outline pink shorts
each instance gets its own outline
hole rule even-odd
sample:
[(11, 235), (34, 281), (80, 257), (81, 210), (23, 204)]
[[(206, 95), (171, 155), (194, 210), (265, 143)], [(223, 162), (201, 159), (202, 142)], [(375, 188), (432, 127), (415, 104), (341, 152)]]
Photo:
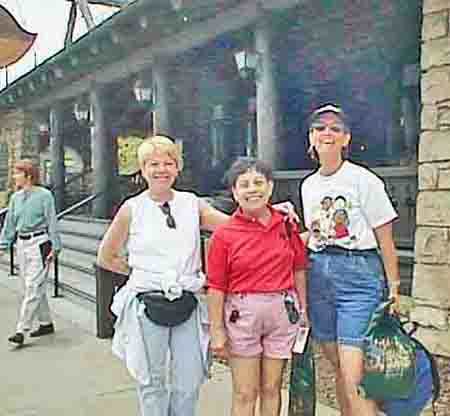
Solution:
[[(269, 292), (271, 293), (227, 294), (224, 309), (224, 320), (231, 354), (242, 357), (252, 357), (262, 355), (268, 358), (284, 359), (291, 357), (291, 352), (300, 323), (290, 324), (284, 303), (284, 292)], [(296, 306), (299, 310), (298, 298), (295, 290), (289, 290), (295, 300)]]

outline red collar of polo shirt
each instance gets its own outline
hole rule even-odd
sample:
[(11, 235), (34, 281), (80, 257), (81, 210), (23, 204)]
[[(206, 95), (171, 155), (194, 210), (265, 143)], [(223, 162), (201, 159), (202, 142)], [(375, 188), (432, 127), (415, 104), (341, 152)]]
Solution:
[(253, 224), (257, 224), (264, 227), (267, 227), (268, 230), (275, 226), (284, 221), (285, 214), (283, 214), (279, 211), (275, 210), (269, 203), (267, 206), (271, 213), (271, 219), (269, 225), (265, 226), (259, 221), (255, 218), (247, 215), (243, 212), (241, 207), (238, 207), (234, 213), (233, 212), (232, 218), (235, 223), (239, 223), (247, 225), (250, 223)]

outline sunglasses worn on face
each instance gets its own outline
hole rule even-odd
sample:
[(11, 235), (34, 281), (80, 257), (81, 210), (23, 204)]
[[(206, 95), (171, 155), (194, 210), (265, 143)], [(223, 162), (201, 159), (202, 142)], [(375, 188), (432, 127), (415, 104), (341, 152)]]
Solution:
[(166, 223), (168, 227), (169, 228), (174, 229), (176, 228), (176, 224), (175, 220), (172, 215), (170, 206), (168, 202), (163, 203), (165, 204), (160, 205), (160, 208), (163, 213), (166, 217)]
[(324, 132), (327, 127), (331, 132), (336, 134), (340, 134), (344, 132), (344, 126), (337, 124), (330, 124), (330, 125), (322, 123), (315, 123), (311, 125), (311, 128), (319, 132)]

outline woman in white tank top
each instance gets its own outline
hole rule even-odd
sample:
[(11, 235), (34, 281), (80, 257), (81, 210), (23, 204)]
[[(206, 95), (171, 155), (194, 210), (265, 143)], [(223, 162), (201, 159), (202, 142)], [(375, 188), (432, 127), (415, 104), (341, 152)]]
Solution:
[[(201, 272), (200, 243), (200, 226), (212, 230), (216, 224), (225, 222), (229, 217), (215, 209), (192, 193), (176, 191), (173, 186), (182, 166), (180, 148), (166, 136), (154, 136), (144, 141), (138, 149), (138, 156), (142, 174), (148, 185), (148, 189), (128, 200), (122, 205), (101, 242), (97, 260), (100, 266), (118, 273), (131, 274), (127, 284), (115, 295), (112, 310), (117, 317), (113, 342), (113, 351), (125, 362), (130, 373), (136, 379), (140, 411), (142, 416), (158, 415), (191, 416), (195, 414), (200, 387), (205, 378), (207, 367), (207, 350), (208, 344), (206, 308), (198, 296), (196, 308), (185, 322), (172, 327), (159, 325), (147, 318), (144, 304), (138, 294), (159, 292), (171, 301), (186, 291), (195, 295), (204, 287), (204, 276)], [(166, 379), (168, 363), (170, 367), (171, 380), (169, 385)], [(127, 258), (122, 255), (124, 247), (128, 253)]]

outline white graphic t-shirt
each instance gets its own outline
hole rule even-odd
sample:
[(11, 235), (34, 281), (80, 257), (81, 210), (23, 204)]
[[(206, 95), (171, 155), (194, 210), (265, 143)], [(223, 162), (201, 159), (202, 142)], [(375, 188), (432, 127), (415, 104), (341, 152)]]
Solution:
[(306, 178), (301, 185), (301, 196), (303, 205), (305, 224), (310, 233), (308, 248), (314, 251), (321, 251), (327, 246), (331, 245), (353, 250), (360, 250), (377, 248), (377, 244), (373, 229), (392, 221), (398, 216), (387, 194), (383, 180), (378, 177), (368, 169), (345, 160), (339, 170), (331, 176), (324, 176), (317, 172)]

